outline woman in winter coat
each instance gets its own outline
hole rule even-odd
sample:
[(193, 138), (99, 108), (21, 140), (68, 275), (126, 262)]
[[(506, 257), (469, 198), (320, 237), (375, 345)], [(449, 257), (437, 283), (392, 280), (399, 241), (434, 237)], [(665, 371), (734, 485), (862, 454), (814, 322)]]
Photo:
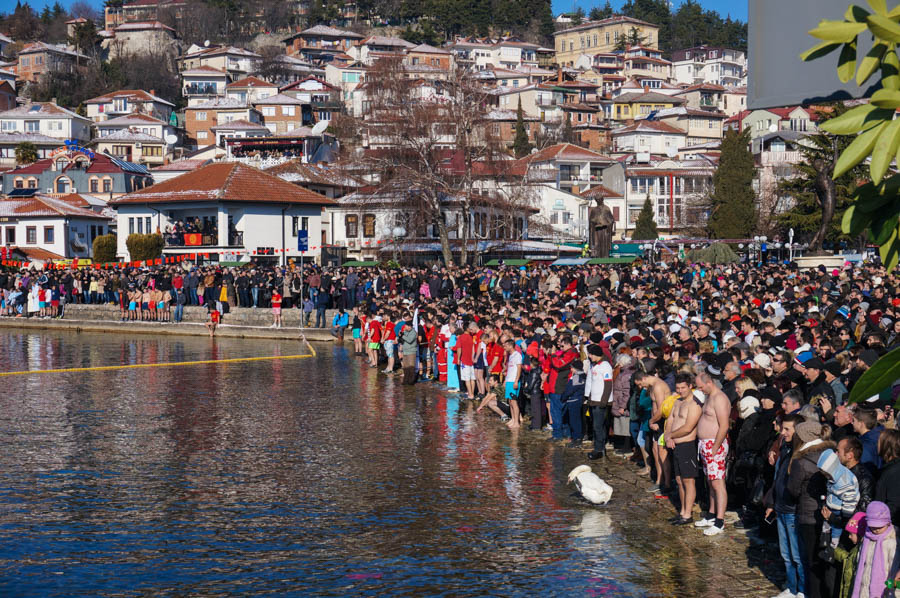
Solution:
[(818, 459), (822, 452), (828, 448), (836, 449), (835, 443), (823, 440), (823, 426), (817, 421), (806, 421), (795, 426), (794, 451), (789, 465), (786, 491), (796, 503), (795, 517), (799, 548), (806, 584), (805, 596), (820, 596), (820, 582), (823, 576), (817, 554), (819, 549), (819, 534), (822, 526), (820, 498), (826, 494), (827, 479), (818, 468)]
[(626, 453), (631, 451), (630, 415), (628, 409), (629, 400), (631, 395), (631, 382), (634, 371), (634, 358), (627, 354), (621, 354), (616, 357), (612, 393), (612, 404), (611, 413), (613, 417), (613, 430), (614, 442), (620, 443), (619, 451)]

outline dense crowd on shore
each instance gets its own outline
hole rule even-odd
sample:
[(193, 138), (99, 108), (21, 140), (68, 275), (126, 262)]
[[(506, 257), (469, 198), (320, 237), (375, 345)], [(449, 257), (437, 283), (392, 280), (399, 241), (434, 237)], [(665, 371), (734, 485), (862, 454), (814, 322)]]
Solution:
[[(889, 350), (900, 346), (900, 279), (876, 266), (802, 272), (784, 265), (705, 266), (677, 263), (627, 266), (365, 269), (222, 268), (169, 266), (108, 272), (27, 270), (0, 274), (3, 315), (58, 317), (66, 303), (112, 303), (120, 306), (123, 319), (180, 320), (183, 305), (205, 305), (216, 322), (234, 306), (272, 309), (274, 326), (281, 325), (281, 309), (303, 309), (302, 324), (329, 327), (340, 340), (349, 331), (357, 356), (386, 375), (402, 375), (404, 384), (431, 381), (476, 402), (479, 414), (494, 414), (512, 430), (527, 428), (595, 460), (618, 454), (649, 480), (648, 492), (673, 504), (672, 526), (714, 536), (725, 531), (726, 509), (739, 513), (734, 525), (777, 539), (787, 574), (783, 598), (799, 596), (872, 598), (891, 594), (900, 566), (895, 523), (900, 523), (900, 438), (894, 406), (900, 386), (850, 405), (848, 396), (864, 372)], [(338, 310), (326, 323), (325, 309)]]

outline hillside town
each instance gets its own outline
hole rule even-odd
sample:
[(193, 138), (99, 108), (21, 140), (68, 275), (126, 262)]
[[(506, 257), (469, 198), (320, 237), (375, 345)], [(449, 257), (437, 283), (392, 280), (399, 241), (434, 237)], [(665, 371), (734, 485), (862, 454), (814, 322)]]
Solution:
[[(762, 237), (786, 256), (806, 247), (816, 226), (789, 239), (785, 223), (798, 202), (784, 185), (796, 177), (805, 137), (817, 133), (820, 106), (791, 106), (757, 111), (746, 108), (748, 64), (745, 48), (703, 44), (674, 48), (678, 36), (649, 21), (605, 10), (557, 15), (539, 31), (463, 31), (440, 40), (429, 20), (407, 20), (404, 28), (347, 2), (298, 2), (277, 33), (253, 19), (260, 33), (242, 45), (196, 37), (190, 3), (184, 0), (107, 2), (102, 13), (75, 16), (59, 9), (46, 28), (24, 3), (4, 20), (9, 30), (0, 33), (0, 175), (2, 186), (0, 241), (8, 258), (39, 262), (92, 258), (94, 239), (111, 233), (117, 238), (115, 261), (132, 260), (126, 241), (131, 234), (162, 234), (166, 258), (192, 252), (223, 261), (310, 259), (325, 264), (393, 259), (411, 263), (519, 258), (533, 259), (582, 258), (588, 241), (591, 209), (603, 205), (612, 214), (614, 251), (642, 253), (644, 238), (683, 249), (691, 239), (730, 238), (748, 249)], [(735, 232), (710, 230), (716, 176), (724, 137), (738, 134), (753, 161), (752, 200), (757, 221)], [(152, 72), (133, 80), (135, 85), (81, 98), (66, 83), (75, 80), (90, 90), (89, 73), (154, 63), (172, 64), (173, 81), (160, 81)], [(16, 37), (31, 17), (43, 39)], [(242, 173), (253, 189), (233, 185), (228, 173)], [(48, 39), (61, 22), (65, 27), (64, 41)], [(285, 201), (285, 183), (298, 188), (295, 200)], [(187, 227), (201, 234), (182, 239)]]

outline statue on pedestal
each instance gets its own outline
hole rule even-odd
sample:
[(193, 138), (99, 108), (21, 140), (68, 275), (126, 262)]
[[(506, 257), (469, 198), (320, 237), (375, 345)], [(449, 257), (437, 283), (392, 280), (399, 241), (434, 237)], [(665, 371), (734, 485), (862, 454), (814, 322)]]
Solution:
[(607, 258), (610, 254), (612, 242), (612, 238), (615, 232), (616, 224), (612, 212), (609, 207), (605, 205), (602, 197), (596, 199), (597, 206), (589, 208), (589, 231), (590, 251), (591, 257), (595, 257)]

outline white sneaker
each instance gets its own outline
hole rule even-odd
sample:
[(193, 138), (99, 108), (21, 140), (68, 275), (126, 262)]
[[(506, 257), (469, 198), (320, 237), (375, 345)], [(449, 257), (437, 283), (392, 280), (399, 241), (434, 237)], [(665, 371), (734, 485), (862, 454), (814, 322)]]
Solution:
[(703, 532), (705, 536), (713, 536), (724, 532), (724, 527), (719, 527), (715, 525), (708, 526)]
[(698, 528), (706, 528), (714, 526), (715, 522), (715, 518), (706, 519), (702, 518), (695, 521), (694, 526)]
[(776, 596), (772, 597), (775, 598), (795, 598), (795, 595), (788, 589), (786, 589)]
[(794, 598), (805, 598), (805, 597), (803, 592), (800, 592), (795, 595), (794, 594)]

